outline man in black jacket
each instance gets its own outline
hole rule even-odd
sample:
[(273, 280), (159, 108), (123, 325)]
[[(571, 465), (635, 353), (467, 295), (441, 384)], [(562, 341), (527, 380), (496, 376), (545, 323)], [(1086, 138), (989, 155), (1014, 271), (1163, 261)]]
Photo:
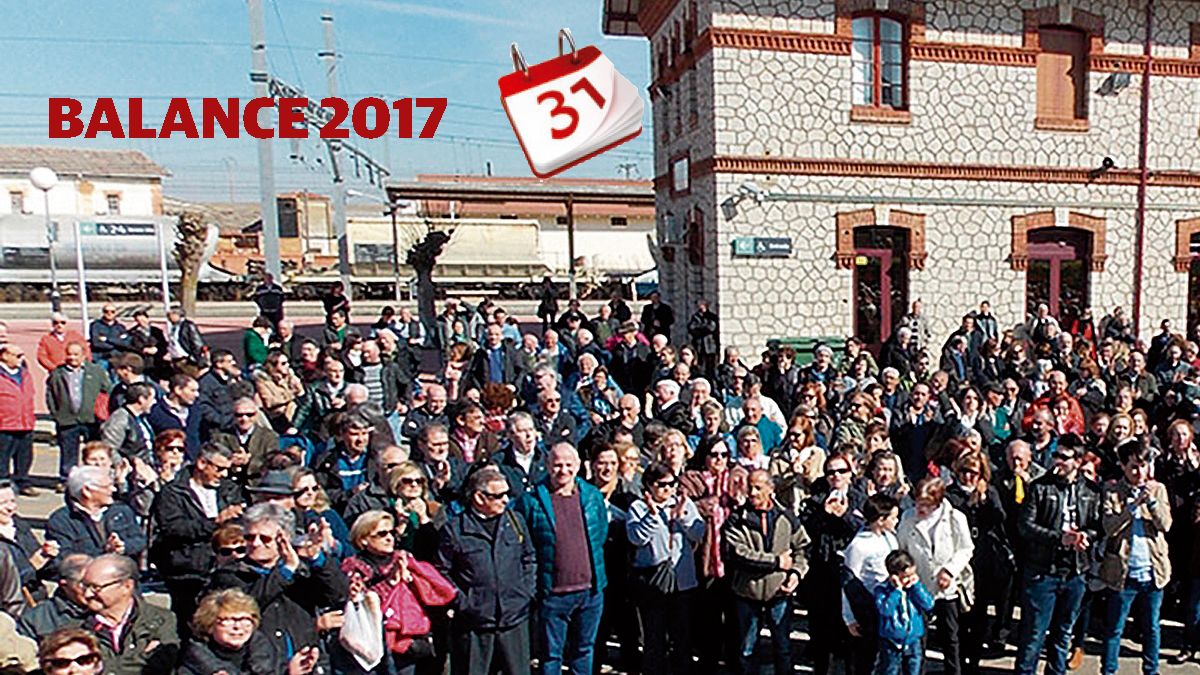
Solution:
[(496, 468), (486, 467), (474, 473), (467, 484), (465, 500), (469, 508), (450, 518), (444, 527), (435, 565), (459, 590), (453, 606), (455, 613), (452, 628), (452, 675), (489, 675), (497, 672), (507, 675), (528, 674), (530, 657), (528, 619), (536, 578), (535, 552), (525, 524), (507, 510), (509, 487), (504, 475)]
[(198, 380), (200, 391), (196, 406), (200, 416), (200, 437), (203, 442), (208, 442), (216, 432), (232, 433), (234, 429), (233, 403), (234, 399), (232, 388), (235, 383), (241, 380), (239, 367), (232, 352), (222, 349), (212, 353), (212, 367)]
[(1015, 672), (1032, 675), (1036, 670), (1043, 644), (1048, 638), (1050, 643), (1046, 673), (1064, 673), (1072, 633), (1086, 589), (1086, 576), (1092, 555), (1091, 548), (1099, 543), (1102, 531), (1101, 491), (1079, 472), (1083, 447), (1081, 439), (1072, 433), (1061, 437), (1054, 453), (1052, 471), (1031, 484), (1019, 516), (1018, 531), (1024, 546), (1024, 581), (1021, 630)]
[(716, 313), (711, 311), (707, 300), (701, 299), (697, 304), (697, 311), (688, 319), (687, 330), (691, 343), (695, 349), (701, 374), (708, 379), (713, 377), (719, 350), (719, 318)]
[(621, 386), (625, 393), (632, 394), (640, 398), (645, 392), (649, 384), (653, 367), (652, 356), (649, 346), (640, 342), (638, 336), (637, 325), (627, 321), (619, 327), (620, 342), (613, 346), (609, 369), (614, 380)]
[[(292, 540), (295, 527), (295, 515), (278, 504), (263, 502), (248, 509), (243, 519), (246, 535), (247, 557), (216, 569), (206, 590), (238, 588), (257, 600), (261, 616), (259, 631), (273, 641), (278, 653), (285, 654), (319, 644), (319, 630), (335, 628), (327, 614), (329, 608), (340, 609), (348, 597), (348, 581), (333, 556), (322, 549), (320, 532), (306, 538), (302, 546), (293, 547)], [(329, 672), (328, 655), (323, 652), (321, 658), (324, 672)]]
[(241, 516), (244, 504), (232, 503), (230, 486), (225, 479), (232, 465), (232, 450), (218, 444), (205, 444), (201, 449), (194, 466), (163, 487), (156, 498), (152, 510), (156, 535), (149, 558), (157, 567), (164, 580), (180, 625), (180, 632), (184, 631), (199, 600), (199, 595), (212, 569), (214, 559), (210, 540), (217, 526)]
[(117, 308), (109, 302), (103, 306), (101, 317), (93, 321), (89, 329), (89, 343), (94, 361), (106, 371), (110, 371), (110, 359), (120, 353), (123, 345), (126, 328), (117, 318)]
[(497, 383), (515, 386), (524, 370), (514, 348), (503, 341), (502, 326), (491, 324), (487, 327), (486, 342), (474, 353), (463, 383), (465, 389), (481, 389), (487, 383)]
[(643, 333), (648, 337), (661, 334), (670, 338), (671, 330), (675, 320), (673, 309), (661, 300), (661, 295), (658, 291), (654, 291), (649, 296), (650, 303), (644, 306), (641, 315), (641, 325)]
[(195, 322), (186, 317), (182, 309), (178, 308), (171, 308), (167, 313), (167, 323), (168, 356), (173, 363), (183, 362), (194, 367), (205, 367), (208, 363), (207, 348), (200, 331)]

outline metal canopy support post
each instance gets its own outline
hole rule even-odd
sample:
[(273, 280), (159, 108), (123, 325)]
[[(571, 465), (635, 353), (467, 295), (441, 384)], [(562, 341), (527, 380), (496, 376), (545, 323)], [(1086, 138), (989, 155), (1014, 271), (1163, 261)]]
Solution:
[(164, 317), (170, 308), (170, 295), (167, 262), (166, 237), (164, 231), (167, 225), (163, 222), (159, 222), (155, 229), (159, 259), (161, 292), (162, 298)]
[(1143, 284), (1143, 263), (1146, 220), (1147, 187), (1149, 178), (1148, 159), (1150, 88), (1152, 57), (1153, 0), (1145, 0), (1145, 30), (1143, 52), (1144, 57), (1141, 86), (1139, 152), (1139, 178), (1137, 196), (1136, 226), (1134, 248), (1134, 271), (1132, 309), (1131, 313), (1135, 338), (1140, 335), (1141, 323)]
[[(257, 144), (259, 171), (261, 219), (262, 224), (264, 261), (266, 270), (278, 280), (283, 279), (280, 251), (272, 141), (268, 139), (258, 139)], [(266, 51), (265, 24), (261, 0), (247, 0), (249, 14), (252, 60), (251, 80), (254, 84), (255, 96), (262, 98), (269, 97), (268, 82), (269, 78)], [(264, 128), (272, 128), (273, 107), (262, 107), (258, 113), (258, 124)]]
[(90, 325), (88, 307), (88, 297), (86, 283), (85, 266), (83, 253), (81, 225), (79, 219), (74, 219), (74, 227), (75, 247), (78, 281), (78, 291), (80, 306), (80, 317), (82, 328), (81, 333), (85, 338), (90, 339)]
[(395, 203), (390, 203), (387, 208), (391, 218), (391, 224), (393, 251), (392, 262), (394, 281), (394, 300), (398, 305), (402, 300), (402, 287), (399, 255), (400, 257), (397, 214), (398, 205)]
[[(333, 222), (338, 251), (338, 268), (345, 295), (348, 300), (353, 300), (347, 229), (347, 198), (344, 174), (339, 164), (340, 141), (330, 140), (327, 145), (330, 158), (334, 184), (333, 205)], [(332, 14), (326, 13), (321, 15), (324, 37), (324, 50), (318, 53), (319, 58), (326, 63), (326, 76), (328, 96), (337, 98), (338, 94), (337, 57)]]
[(573, 209), (574, 203), (574, 199), (573, 195), (568, 195), (565, 202), (566, 210), (568, 245), (568, 254), (569, 258), (568, 265), (569, 299), (575, 299), (577, 291), (575, 255), (575, 227)]

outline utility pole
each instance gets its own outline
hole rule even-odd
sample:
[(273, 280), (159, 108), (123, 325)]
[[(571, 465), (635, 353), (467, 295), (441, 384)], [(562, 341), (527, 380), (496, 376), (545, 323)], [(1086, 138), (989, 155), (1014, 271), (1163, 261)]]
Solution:
[[(352, 300), (351, 274), (348, 245), (346, 208), (347, 200), (345, 179), (339, 165), (340, 140), (330, 139), (328, 145), (334, 184), (333, 197), (333, 222), (338, 251), (338, 269), (346, 298)], [(324, 12), (321, 16), (324, 35), (324, 50), (318, 53), (319, 58), (326, 63), (326, 74), (328, 97), (338, 97), (337, 58), (332, 14)]]
[[(263, 236), (263, 251), (266, 270), (278, 280), (283, 280), (280, 252), (272, 139), (258, 139), (257, 143), (260, 189), (260, 205)], [(266, 97), (270, 95), (268, 86), (269, 76), (266, 51), (265, 22), (261, 0), (248, 0), (252, 63), (250, 78), (254, 85), (255, 97)], [(273, 108), (263, 107), (258, 114), (258, 124), (264, 128), (273, 128)]]

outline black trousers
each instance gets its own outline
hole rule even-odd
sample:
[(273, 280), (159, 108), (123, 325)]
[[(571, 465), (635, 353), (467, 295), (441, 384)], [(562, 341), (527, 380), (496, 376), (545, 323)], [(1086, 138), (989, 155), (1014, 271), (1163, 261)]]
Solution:
[(451, 675), (490, 675), (497, 673), (504, 675), (530, 675), (530, 645), (529, 622), (523, 621), (512, 627), (490, 631), (468, 631), (455, 626), (452, 630)]
[(201, 579), (179, 578), (168, 578), (164, 577), (163, 581), (171, 601), (171, 611), (175, 614), (177, 622), (177, 632), (181, 638), (191, 635), (190, 623), (201, 598), (199, 597), (205, 586), (205, 580)]
[(737, 638), (737, 622), (733, 597), (727, 576), (717, 579), (706, 579), (701, 582), (701, 588), (696, 591), (692, 621), (694, 642), (700, 661), (700, 672), (719, 672), (719, 663), (723, 662), (731, 666), (736, 662)]
[(961, 606), (958, 599), (935, 601), (934, 612), (937, 621), (936, 646), (942, 651), (944, 659), (943, 673), (947, 675), (960, 675), (962, 671), (962, 657), (960, 647), (960, 631), (962, 627), (961, 616)]
[(637, 606), (643, 629), (644, 651), (642, 672), (657, 675), (686, 675), (692, 672), (691, 611), (693, 596), (692, 591), (681, 591), (663, 595), (644, 595), (637, 599)]

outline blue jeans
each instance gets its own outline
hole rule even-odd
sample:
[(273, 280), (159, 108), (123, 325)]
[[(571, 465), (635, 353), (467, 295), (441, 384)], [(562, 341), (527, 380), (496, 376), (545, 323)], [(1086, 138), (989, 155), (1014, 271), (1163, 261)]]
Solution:
[(1157, 588), (1153, 581), (1136, 581), (1127, 578), (1122, 591), (1111, 591), (1108, 597), (1105, 648), (1102, 663), (1104, 674), (1109, 675), (1117, 673), (1121, 639), (1132, 604), (1136, 601), (1140, 603), (1139, 612), (1142, 625), (1142, 670), (1148, 675), (1157, 674), (1160, 648), (1160, 627), (1159, 620), (1164, 590)]
[(923, 649), (920, 641), (902, 646), (882, 639), (878, 651), (876, 666), (874, 671), (875, 675), (918, 675), (921, 671)]
[(0, 431), (0, 479), (10, 479), (16, 488), (20, 489), (30, 485), (29, 475), (32, 463), (33, 449), (33, 431)]
[(1065, 577), (1046, 575), (1026, 576), (1023, 592), (1020, 637), (1015, 672), (1021, 675), (1031, 675), (1035, 672), (1043, 645), (1048, 638), (1049, 644), (1045, 675), (1063, 675), (1066, 670), (1066, 664), (1073, 630), (1086, 588), (1084, 575)]
[(541, 652), (540, 668), (543, 675), (559, 675), (565, 662), (571, 675), (592, 675), (594, 646), (603, 608), (603, 593), (589, 590), (569, 593), (549, 594), (543, 601), (540, 608)]
[(60, 451), (59, 464), (59, 477), (64, 481), (72, 468), (78, 464), (80, 445), (94, 437), (92, 425), (79, 424), (62, 427), (56, 429), (57, 443)]
[(738, 597), (735, 602), (739, 646), (738, 661), (740, 675), (750, 675), (753, 671), (753, 657), (761, 628), (764, 623), (770, 631), (774, 652), (774, 673), (791, 673), (793, 669), (790, 648), (790, 622), (791, 610), (789, 598), (782, 597), (763, 604)]

